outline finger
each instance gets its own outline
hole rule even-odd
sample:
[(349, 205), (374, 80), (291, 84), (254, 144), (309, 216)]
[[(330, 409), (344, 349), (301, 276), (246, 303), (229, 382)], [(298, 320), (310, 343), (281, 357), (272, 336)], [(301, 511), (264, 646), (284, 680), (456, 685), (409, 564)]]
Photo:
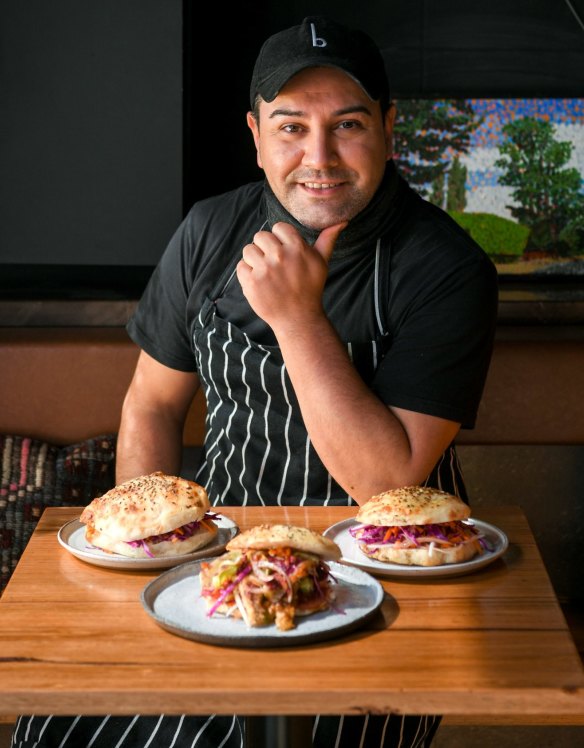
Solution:
[(264, 252), (268, 252), (275, 247), (279, 247), (281, 243), (274, 231), (258, 231), (253, 238), (253, 245), (254, 245)]
[(248, 266), (252, 267), (264, 258), (264, 254), (258, 246), (254, 244), (245, 245), (242, 251), (242, 259)]
[(236, 274), (239, 281), (242, 286), (244, 285), (246, 281), (250, 276), (252, 269), (245, 261), (242, 260), (237, 263), (236, 269)]
[(301, 244), (305, 244), (305, 243), (299, 231), (293, 226), (285, 222), (278, 222), (273, 225), (272, 229), (271, 236), (276, 238), (281, 244), (292, 244), (296, 243)]
[(327, 263), (330, 258), (339, 235), (344, 228), (348, 225), (348, 221), (343, 222), (330, 226), (322, 230), (317, 239), (314, 245), (314, 247), (320, 254)]

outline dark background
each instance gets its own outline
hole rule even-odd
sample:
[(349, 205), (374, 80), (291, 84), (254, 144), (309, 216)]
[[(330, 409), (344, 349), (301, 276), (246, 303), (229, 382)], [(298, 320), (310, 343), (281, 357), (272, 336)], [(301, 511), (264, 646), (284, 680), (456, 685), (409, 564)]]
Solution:
[(200, 2), (189, 0), (4, 0), (0, 12), (1, 116), (0, 127), (0, 298), (136, 298), (176, 227), (193, 201), (261, 177), (246, 120), (250, 71), (264, 37), (311, 14), (325, 13), (368, 31), (382, 48), (395, 97), (571, 97), (584, 95), (584, 0), (492, 0), (483, 4), (461, 0), (387, 0), (383, 2), (263, 2), (209, 5), (202, 19)]

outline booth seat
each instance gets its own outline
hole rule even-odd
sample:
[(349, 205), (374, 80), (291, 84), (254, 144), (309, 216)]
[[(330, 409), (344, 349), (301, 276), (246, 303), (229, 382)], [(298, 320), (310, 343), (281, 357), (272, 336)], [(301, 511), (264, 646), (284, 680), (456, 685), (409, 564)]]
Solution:
[(6, 585), (37, 523), (46, 507), (87, 505), (94, 497), (101, 495), (115, 485), (115, 434), (99, 436), (63, 447), (38, 439), (13, 435), (0, 435), (1, 474), (0, 489), (0, 595)]

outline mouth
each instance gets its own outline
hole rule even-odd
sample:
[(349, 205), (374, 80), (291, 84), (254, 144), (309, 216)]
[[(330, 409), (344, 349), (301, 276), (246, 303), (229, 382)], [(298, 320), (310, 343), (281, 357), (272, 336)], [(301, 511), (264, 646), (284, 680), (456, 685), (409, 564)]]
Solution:
[(321, 191), (333, 189), (340, 187), (344, 183), (340, 182), (334, 183), (329, 182), (325, 183), (313, 182), (305, 182), (301, 183), (304, 188), (312, 190), (316, 190)]

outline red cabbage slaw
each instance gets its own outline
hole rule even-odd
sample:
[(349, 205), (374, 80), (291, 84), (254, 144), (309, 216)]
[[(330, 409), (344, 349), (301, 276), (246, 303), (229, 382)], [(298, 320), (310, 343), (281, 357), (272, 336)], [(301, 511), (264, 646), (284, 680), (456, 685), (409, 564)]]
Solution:
[(150, 550), (147, 544), (156, 544), (162, 542), (181, 542), (193, 536), (206, 521), (216, 520), (221, 515), (211, 512), (207, 512), (200, 519), (185, 524), (171, 531), (164, 533), (150, 536), (136, 540), (130, 541), (125, 541), (129, 545), (136, 548), (141, 546), (145, 552), (151, 559), (156, 557)]
[(438, 550), (440, 545), (445, 546), (459, 546), (478, 541), (482, 549), (490, 551), (492, 548), (486, 537), (477, 529), (471, 521), (454, 520), (449, 522), (420, 525), (387, 526), (362, 524), (348, 528), (350, 534), (359, 541), (371, 548), (381, 547), (390, 545), (396, 548), (419, 548), (431, 544), (435, 544)]

